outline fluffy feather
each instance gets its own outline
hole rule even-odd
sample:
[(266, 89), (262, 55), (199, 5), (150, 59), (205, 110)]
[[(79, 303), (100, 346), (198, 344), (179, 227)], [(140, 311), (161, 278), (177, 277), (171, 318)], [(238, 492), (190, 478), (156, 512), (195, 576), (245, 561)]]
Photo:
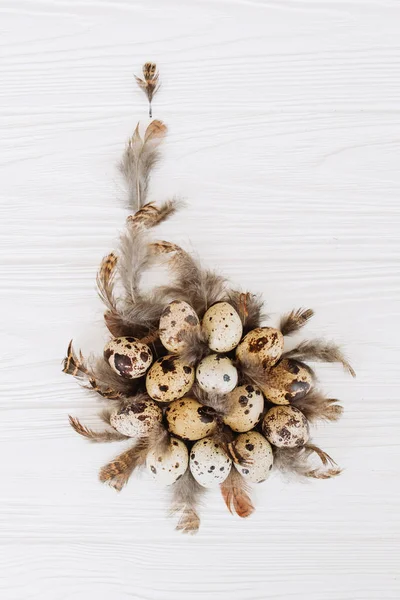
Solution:
[(284, 336), (290, 335), (295, 332), (301, 329), (312, 317), (314, 315), (314, 311), (311, 309), (303, 309), (301, 308), (296, 310), (295, 309), (290, 312), (282, 317), (280, 321), (280, 330)]
[(174, 280), (170, 285), (166, 285), (159, 288), (161, 293), (178, 300), (183, 300), (189, 303), (201, 318), (210, 306), (224, 298), (226, 289), (226, 279), (210, 270), (203, 269), (197, 261), (185, 251), (181, 249), (177, 251), (169, 262)]
[(242, 321), (244, 334), (260, 326), (263, 320), (267, 318), (267, 315), (262, 312), (263, 306), (263, 301), (261, 295), (252, 294), (248, 292), (246, 294), (239, 291), (229, 290), (227, 296), (227, 302), (231, 304), (238, 313)]
[(303, 412), (303, 413), (310, 422), (314, 422), (318, 420), (336, 421), (340, 418), (343, 412), (343, 408), (341, 405), (337, 404), (338, 400), (329, 398), (320, 391), (316, 389), (312, 389), (304, 398), (292, 400), (291, 404)]
[(152, 101), (155, 95), (160, 87), (159, 79), (159, 75), (156, 64), (151, 62), (148, 62), (143, 65), (142, 71), (143, 73), (143, 80), (135, 75), (135, 79), (138, 85), (143, 91), (146, 95), (148, 99), (149, 105), (149, 117), (152, 118)]
[[(313, 478), (318, 479), (328, 479), (340, 474), (341, 470), (329, 455), (313, 444), (308, 444), (299, 448), (274, 448), (274, 467), (284, 473), (295, 475), (299, 477)], [(316, 454), (320, 459), (323, 467), (315, 468), (309, 463), (309, 459), (312, 454)]]
[(76, 418), (69, 415), (69, 422), (72, 428), (80, 435), (92, 442), (103, 443), (118, 441), (129, 439), (128, 437), (120, 433), (115, 430), (111, 430), (95, 431), (89, 428), (84, 425)]
[(249, 494), (250, 488), (244, 479), (242, 475), (238, 472), (236, 468), (232, 467), (230, 473), (225, 481), (220, 485), (221, 493), (224, 499), (226, 505), (231, 514), (236, 513), (239, 517), (244, 518), (248, 517), (255, 511)]
[(198, 512), (198, 507), (206, 489), (199, 484), (193, 477), (189, 468), (184, 475), (171, 486), (172, 496), (171, 510), (170, 511), (171, 515), (180, 515), (176, 529), (185, 533), (193, 534), (198, 531), (200, 524), (200, 518)]
[(165, 221), (176, 213), (181, 208), (186, 204), (182, 200), (174, 197), (173, 199), (166, 201), (159, 206), (156, 206), (153, 202), (145, 204), (139, 211), (132, 215), (128, 216), (127, 222), (130, 226), (137, 227), (142, 226), (148, 229), (156, 226)]
[(165, 137), (167, 132), (167, 128), (161, 121), (155, 120), (148, 125), (143, 140), (139, 132), (139, 123), (137, 126), (133, 135), (129, 140), (119, 165), (119, 169), (123, 176), (127, 186), (129, 207), (134, 212), (138, 211), (145, 205), (147, 197), (150, 174), (160, 157), (159, 146)]
[(229, 413), (231, 409), (232, 405), (231, 398), (227, 395), (220, 394), (216, 393), (208, 393), (201, 389), (199, 385), (195, 383), (190, 391), (190, 395), (197, 399), (201, 403), (206, 406), (210, 407), (210, 409), (219, 415), (225, 415)]
[(145, 463), (148, 450), (148, 438), (139, 438), (135, 444), (131, 448), (119, 455), (100, 470), (99, 477), (100, 481), (109, 485), (118, 491), (121, 491), (128, 481), (132, 473), (136, 468), (141, 467)]
[(181, 340), (185, 344), (183, 349), (179, 353), (180, 356), (185, 363), (194, 366), (203, 358), (211, 352), (208, 345), (208, 338), (206, 333), (201, 329), (194, 329), (196, 328), (181, 332)]
[(284, 353), (282, 358), (293, 358), (302, 361), (308, 360), (332, 363), (341, 363), (345, 369), (355, 378), (355, 372), (343, 354), (339, 346), (334, 343), (319, 339), (314, 339), (316, 340), (303, 341), (294, 349)]

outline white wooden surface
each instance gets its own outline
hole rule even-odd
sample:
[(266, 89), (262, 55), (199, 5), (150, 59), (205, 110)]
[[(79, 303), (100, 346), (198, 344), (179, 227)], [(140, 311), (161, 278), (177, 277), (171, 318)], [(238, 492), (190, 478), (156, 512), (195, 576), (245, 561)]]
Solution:
[[(0, 0), (1, 87), (1, 390), (0, 597), (5, 600), (183, 600), (209, 597), (216, 600), (394, 600), (400, 598), (399, 565), (399, 317), (400, 3), (395, 0), (151, 0)], [(97, 470), (119, 447), (86, 445), (66, 424), (70, 412), (95, 425), (96, 402), (60, 371), (68, 340), (106, 339), (93, 280), (100, 258), (113, 247), (126, 217), (123, 191), (115, 165), (138, 119), (147, 120), (145, 103), (132, 78), (146, 59), (158, 61), (164, 86), (154, 104), (154, 116), (165, 120), (171, 129), (162, 163), (152, 184), (153, 200), (176, 192), (189, 198), (189, 209), (163, 227), (158, 236), (194, 247), (205, 261), (250, 289), (263, 292), (273, 317), (294, 306), (313, 306), (318, 313), (308, 332), (342, 341), (359, 375), (353, 382), (336, 366), (317, 369), (328, 392), (342, 399), (347, 410), (341, 423), (317, 428), (314, 438), (346, 468), (340, 479), (303, 485), (286, 483), (277, 476), (256, 491), (257, 513), (244, 523), (228, 515), (217, 493), (208, 495), (200, 534), (190, 539), (176, 533), (165, 514), (168, 492), (157, 493), (147, 479), (133, 479), (120, 496), (97, 482)]]

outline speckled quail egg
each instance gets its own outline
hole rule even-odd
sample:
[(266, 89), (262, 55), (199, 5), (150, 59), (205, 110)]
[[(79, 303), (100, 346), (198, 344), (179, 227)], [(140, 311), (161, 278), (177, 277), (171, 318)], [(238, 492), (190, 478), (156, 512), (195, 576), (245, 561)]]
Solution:
[(171, 438), (170, 445), (166, 452), (150, 451), (146, 460), (146, 466), (155, 481), (160, 485), (167, 486), (172, 484), (180, 478), (187, 471), (189, 458), (187, 448), (184, 442), (175, 438)]
[(261, 363), (264, 368), (268, 368), (275, 364), (279, 359), (283, 351), (284, 339), (282, 333), (277, 329), (269, 327), (260, 327), (249, 332), (238, 346), (236, 352), (236, 356), (239, 361), (248, 362)]
[(262, 416), (264, 405), (264, 398), (259, 388), (249, 384), (237, 387), (229, 394), (229, 398), (231, 409), (229, 413), (224, 417), (224, 421), (233, 431), (240, 432), (246, 432), (253, 428), (260, 420)]
[(281, 405), (271, 408), (265, 415), (262, 426), (263, 433), (270, 443), (278, 447), (284, 447), (291, 448), (304, 445), (308, 440), (309, 436), (308, 423), (304, 414), (296, 408), (291, 406)]
[(146, 389), (150, 397), (159, 402), (169, 402), (182, 397), (190, 390), (194, 382), (195, 378), (194, 368), (186, 364), (177, 356), (167, 355), (157, 360), (148, 371), (146, 379)]
[(204, 487), (209, 488), (214, 487), (220, 484), (226, 479), (230, 472), (232, 464), (231, 460), (224, 451), (219, 444), (215, 442), (212, 438), (208, 437), (195, 443), (191, 449), (189, 466), (192, 474), (196, 481)]
[(188, 440), (198, 440), (207, 436), (214, 432), (216, 428), (216, 415), (214, 411), (208, 407), (203, 405), (196, 400), (191, 398), (186, 397), (172, 402), (166, 409), (166, 417), (169, 431), (181, 438)]
[(259, 433), (255, 431), (248, 431), (250, 432), (240, 434), (235, 441), (235, 448), (240, 455), (252, 460), (253, 463), (244, 465), (234, 464), (235, 468), (240, 472), (245, 479), (253, 483), (259, 483), (266, 480), (272, 468), (273, 462), (273, 453), (270, 443)]
[(185, 348), (185, 341), (182, 335), (187, 331), (196, 329), (200, 331), (200, 326), (198, 316), (192, 307), (184, 301), (175, 300), (169, 304), (164, 310), (161, 316), (159, 325), (160, 333), (160, 339), (164, 347), (172, 353), (179, 353)]
[(270, 369), (266, 383), (261, 386), (266, 399), (275, 404), (289, 404), (290, 401), (304, 398), (311, 388), (313, 381), (313, 376), (312, 371), (308, 366), (301, 362), (291, 359), (284, 359)]
[(206, 312), (203, 318), (202, 327), (208, 338), (208, 344), (211, 349), (216, 352), (229, 352), (237, 346), (242, 336), (243, 328), (241, 320), (237, 312), (231, 305), (226, 302), (219, 302), (210, 307)]
[(208, 393), (214, 392), (223, 394), (231, 392), (237, 386), (238, 376), (237, 370), (231, 360), (227, 357), (216, 354), (211, 354), (200, 361), (196, 370), (196, 378), (199, 385), (202, 389)]
[(146, 436), (153, 427), (162, 420), (162, 409), (151, 400), (144, 400), (135, 402), (121, 409), (118, 409), (111, 414), (110, 419), (110, 424), (119, 432), (130, 437), (137, 437)]
[(149, 347), (145, 344), (133, 337), (117, 337), (110, 341), (104, 348), (104, 357), (109, 363), (112, 369), (120, 376), (129, 379), (135, 379), (144, 375), (151, 364), (153, 359), (152, 353)]

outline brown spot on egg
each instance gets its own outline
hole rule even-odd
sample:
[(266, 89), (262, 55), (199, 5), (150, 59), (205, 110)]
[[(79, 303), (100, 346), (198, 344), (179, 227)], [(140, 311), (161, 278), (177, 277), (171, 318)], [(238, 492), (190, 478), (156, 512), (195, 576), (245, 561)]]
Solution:
[(185, 322), (189, 323), (190, 325), (195, 326), (198, 324), (198, 319), (196, 318), (192, 315), (187, 315), (185, 318)]
[(121, 376), (125, 377), (129, 376), (132, 370), (132, 362), (131, 358), (127, 357), (127, 356), (116, 353), (113, 358), (115, 368)]

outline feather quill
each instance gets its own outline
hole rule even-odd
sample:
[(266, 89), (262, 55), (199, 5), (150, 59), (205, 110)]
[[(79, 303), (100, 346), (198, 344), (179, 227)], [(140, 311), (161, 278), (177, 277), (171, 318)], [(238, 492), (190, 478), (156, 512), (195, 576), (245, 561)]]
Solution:
[(245, 518), (251, 515), (255, 511), (249, 494), (250, 490), (250, 487), (242, 476), (233, 466), (226, 480), (220, 485), (221, 493), (227, 507), (231, 514), (236, 513), (240, 518)]
[(143, 91), (146, 95), (148, 99), (149, 105), (149, 117), (152, 118), (152, 101), (155, 95), (160, 87), (159, 79), (159, 75), (156, 64), (151, 62), (148, 62), (143, 65), (142, 71), (143, 75), (143, 80), (135, 75), (135, 79), (138, 85)]
[(128, 191), (128, 199), (129, 207), (135, 212), (141, 209), (146, 203), (150, 175), (152, 170), (160, 157), (159, 146), (165, 137), (167, 132), (167, 128), (161, 121), (155, 120), (148, 125), (143, 140), (139, 132), (139, 123), (137, 126), (133, 135), (129, 140), (121, 161), (119, 165), (119, 169), (125, 180)]

